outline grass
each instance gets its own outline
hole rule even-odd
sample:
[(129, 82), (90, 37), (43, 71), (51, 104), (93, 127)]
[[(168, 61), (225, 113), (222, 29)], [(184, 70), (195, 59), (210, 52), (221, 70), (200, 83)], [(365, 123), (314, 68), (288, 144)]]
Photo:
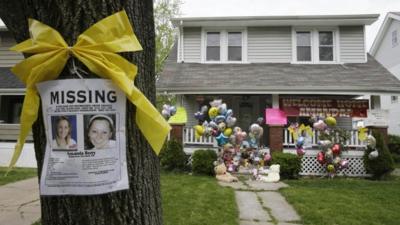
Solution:
[(350, 224), (355, 225), (392, 225), (399, 224), (400, 218), (400, 178), (386, 181), (376, 181), (361, 179), (348, 179), (344, 178), (326, 179), (306, 179), (285, 181), (291, 186), (280, 191), (295, 208), (302, 218), (302, 223), (305, 225), (311, 224), (320, 225), (346, 225)]
[(0, 167), (0, 186), (3, 185), (25, 179), (37, 176), (37, 169), (33, 168), (15, 168), (10, 171), (7, 176), (4, 176), (7, 170), (7, 167)]
[(162, 173), (161, 178), (161, 188), (163, 201), (164, 225), (171, 225), (238, 225), (238, 210), (235, 201), (234, 190), (230, 188), (224, 188), (218, 185), (214, 177), (194, 176), (180, 174)]

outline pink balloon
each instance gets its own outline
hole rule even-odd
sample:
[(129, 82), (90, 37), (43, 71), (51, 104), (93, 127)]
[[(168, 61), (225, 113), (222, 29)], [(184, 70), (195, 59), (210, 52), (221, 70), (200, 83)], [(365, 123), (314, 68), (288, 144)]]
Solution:
[(305, 154), (305, 150), (301, 147), (296, 149), (298, 150), (296, 151), (298, 156), (303, 156)]
[(268, 154), (268, 153), (264, 155), (264, 160), (265, 162), (269, 162), (271, 159), (272, 158), (270, 154)]
[(343, 160), (340, 161), (340, 166), (343, 170), (344, 169), (349, 167), (349, 162), (348, 161), (343, 159)]

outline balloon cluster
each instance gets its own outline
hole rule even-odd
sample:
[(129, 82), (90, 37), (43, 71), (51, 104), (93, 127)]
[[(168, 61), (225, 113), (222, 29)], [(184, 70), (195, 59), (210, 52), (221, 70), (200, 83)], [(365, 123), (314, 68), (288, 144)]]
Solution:
[(260, 125), (264, 122), (263, 118), (258, 118), (256, 123), (251, 124), (248, 132), (244, 131), (239, 127), (235, 126), (237, 119), (233, 115), (233, 110), (228, 108), (227, 105), (220, 100), (214, 100), (210, 103), (210, 107), (206, 106), (202, 106), (199, 111), (194, 114), (194, 117), (199, 121), (198, 125), (194, 126), (195, 134), (197, 139), (203, 136), (208, 137), (210, 136), (214, 137), (221, 150), (219, 157), (225, 164), (229, 172), (238, 171), (239, 166), (258, 165), (261, 163), (268, 162), (272, 159), (268, 152), (268, 155), (258, 152), (259, 141), (263, 134), (263, 129)]
[(305, 148), (306, 150), (305, 143), (307, 137), (312, 137), (313, 135), (312, 130), (310, 126), (306, 126), (303, 124), (299, 125), (298, 123), (292, 123), (289, 127), (288, 129), (292, 136), (294, 141), (295, 141), (296, 152), (298, 156), (303, 156), (305, 153)]
[[(317, 160), (321, 165), (325, 166), (328, 173), (329, 177), (333, 177), (337, 172), (341, 170), (349, 167), (349, 161), (341, 158), (341, 154), (343, 149), (344, 149), (344, 145), (341, 143), (334, 142), (335, 138), (328, 138), (323, 140), (318, 141), (318, 144), (321, 150), (317, 155)], [(322, 133), (329, 135), (336, 135), (333, 129), (337, 123), (335, 117), (328, 117), (324, 119), (322, 118), (317, 118), (313, 125), (314, 129), (318, 130)]]
[(172, 116), (175, 115), (177, 110), (175, 106), (171, 106), (167, 104), (164, 104), (162, 107), (162, 111), (161, 113), (163, 117), (167, 120)]
[(379, 153), (377, 149), (376, 148), (376, 140), (372, 135), (368, 135), (366, 139), (367, 141), (367, 146), (372, 149), (375, 149), (369, 153), (368, 157), (370, 160), (375, 159), (379, 156)]

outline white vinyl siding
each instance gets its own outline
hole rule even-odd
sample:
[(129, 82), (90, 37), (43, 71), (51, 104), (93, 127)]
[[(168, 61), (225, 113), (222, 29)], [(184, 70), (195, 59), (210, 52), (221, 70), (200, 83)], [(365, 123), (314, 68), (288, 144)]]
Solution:
[(12, 51), (8, 49), (16, 44), (16, 43), (14, 39), (9, 32), (0, 32), (0, 67), (11, 67), (13, 66), (17, 63), (24, 59), (23, 55), (20, 53)]
[(186, 62), (195, 62), (199, 63), (201, 60), (201, 28), (199, 27), (194, 27), (192, 28), (184, 28), (183, 31), (183, 40), (184, 38), (183, 45), (183, 61)]
[(248, 61), (256, 63), (267, 62), (279, 62), (286, 63), (290, 62), (292, 58), (291, 37), (291, 27), (248, 27)]
[(365, 62), (366, 58), (365, 44), (364, 39), (364, 26), (343, 26), (339, 28), (340, 32), (340, 58), (342, 63), (354, 63)]
[(198, 104), (195, 99), (195, 96), (191, 95), (184, 95), (182, 98), (182, 106), (186, 109), (187, 117), (187, 123), (184, 125), (187, 127), (192, 127), (198, 124), (198, 122), (193, 115), (199, 110), (199, 108)]

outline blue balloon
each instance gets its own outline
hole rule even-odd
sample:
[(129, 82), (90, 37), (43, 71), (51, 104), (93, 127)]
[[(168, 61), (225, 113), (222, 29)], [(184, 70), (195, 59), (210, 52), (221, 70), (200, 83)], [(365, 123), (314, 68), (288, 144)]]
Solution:
[(218, 146), (222, 146), (228, 143), (229, 138), (224, 135), (222, 131), (216, 138)]
[(305, 139), (303, 136), (300, 136), (297, 140), (297, 146), (299, 147), (303, 146)]

